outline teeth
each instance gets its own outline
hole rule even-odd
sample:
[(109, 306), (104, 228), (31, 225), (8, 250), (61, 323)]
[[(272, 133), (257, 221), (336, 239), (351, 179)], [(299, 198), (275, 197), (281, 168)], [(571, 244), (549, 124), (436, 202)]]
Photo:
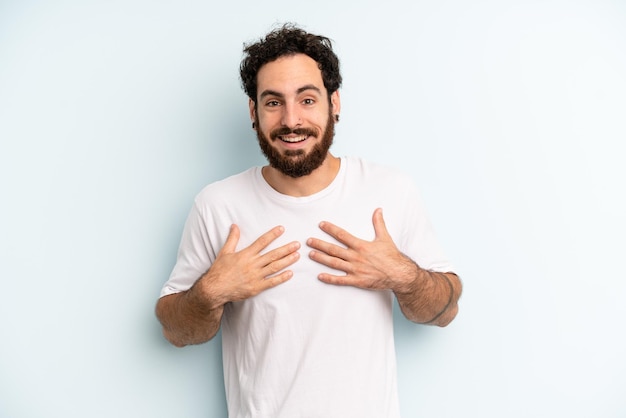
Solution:
[(299, 136), (297, 137), (281, 137), (281, 140), (285, 142), (291, 143), (295, 143), (303, 141), (306, 139), (306, 136)]

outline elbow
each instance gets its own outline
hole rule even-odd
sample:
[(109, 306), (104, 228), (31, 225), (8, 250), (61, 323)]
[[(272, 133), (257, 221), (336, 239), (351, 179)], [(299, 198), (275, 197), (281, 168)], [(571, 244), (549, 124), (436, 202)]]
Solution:
[(431, 324), (442, 328), (447, 326), (453, 321), (456, 316), (458, 312), (458, 306), (459, 305), (455, 304), (454, 305), (449, 307), (446, 312), (442, 315), (435, 321)]
[(177, 348), (182, 348), (191, 345), (197, 345), (205, 343), (209, 341), (214, 338), (217, 334), (218, 328), (214, 331), (212, 330), (205, 335), (197, 336), (191, 335), (187, 333), (180, 333), (170, 332), (167, 328), (163, 327), (163, 335), (167, 341)]
[(180, 339), (180, 336), (173, 332), (168, 325), (168, 320), (167, 322), (168, 314), (172, 298), (167, 296), (166, 297), (160, 298), (157, 303), (155, 309), (155, 314), (157, 318), (161, 325), (162, 333), (163, 337), (170, 343), (174, 346), (180, 348), (189, 345)]
[(187, 346), (188, 344), (184, 342), (180, 339), (173, 335), (164, 327), (163, 328), (163, 332), (162, 332), (164, 337), (169, 343), (178, 348), (181, 348)]
[(446, 276), (448, 277), (451, 287), (451, 300), (449, 306), (445, 310), (441, 316), (435, 321), (431, 324), (441, 327), (445, 327), (453, 321), (457, 315), (459, 309), (458, 302), (461, 296), (463, 287), (460, 278), (456, 274), (452, 273)]

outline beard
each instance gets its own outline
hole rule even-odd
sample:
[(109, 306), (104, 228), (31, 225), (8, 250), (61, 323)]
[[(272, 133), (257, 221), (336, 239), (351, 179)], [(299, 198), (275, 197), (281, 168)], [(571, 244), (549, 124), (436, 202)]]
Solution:
[[(277, 141), (279, 136), (292, 134), (317, 137), (318, 135), (315, 130), (308, 128), (298, 128), (292, 129), (284, 127), (276, 129), (270, 132), (269, 138), (262, 132), (260, 128), (257, 129), (257, 137), (261, 150), (267, 159), (270, 166), (291, 177), (296, 178), (308, 175), (320, 166), (326, 158), (333, 141), (334, 135), (334, 126), (335, 122), (330, 112), (327, 123), (320, 142), (319, 141), (308, 154), (305, 150), (286, 150), (283, 154), (271, 145), (271, 142)], [(258, 115), (255, 118), (256, 126), (260, 127)]]

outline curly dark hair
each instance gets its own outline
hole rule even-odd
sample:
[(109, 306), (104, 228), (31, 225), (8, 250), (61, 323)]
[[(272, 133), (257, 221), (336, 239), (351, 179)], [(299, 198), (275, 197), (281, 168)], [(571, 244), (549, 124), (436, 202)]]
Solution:
[(339, 65), (339, 59), (333, 51), (331, 39), (323, 36), (311, 34), (288, 22), (281, 27), (273, 30), (264, 37), (255, 43), (244, 45), (244, 54), (240, 67), (240, 76), (243, 89), (250, 99), (256, 103), (257, 97), (257, 74), (262, 66), (281, 57), (301, 53), (305, 54), (317, 62), (322, 74), (323, 82), (329, 96), (340, 88), (342, 80)]

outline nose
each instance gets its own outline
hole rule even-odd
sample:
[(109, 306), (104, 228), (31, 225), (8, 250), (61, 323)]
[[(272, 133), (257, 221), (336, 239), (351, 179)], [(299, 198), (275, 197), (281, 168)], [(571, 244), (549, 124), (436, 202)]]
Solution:
[(281, 121), (282, 125), (287, 127), (293, 129), (301, 125), (301, 118), (296, 104), (290, 103), (284, 105), (283, 110)]

